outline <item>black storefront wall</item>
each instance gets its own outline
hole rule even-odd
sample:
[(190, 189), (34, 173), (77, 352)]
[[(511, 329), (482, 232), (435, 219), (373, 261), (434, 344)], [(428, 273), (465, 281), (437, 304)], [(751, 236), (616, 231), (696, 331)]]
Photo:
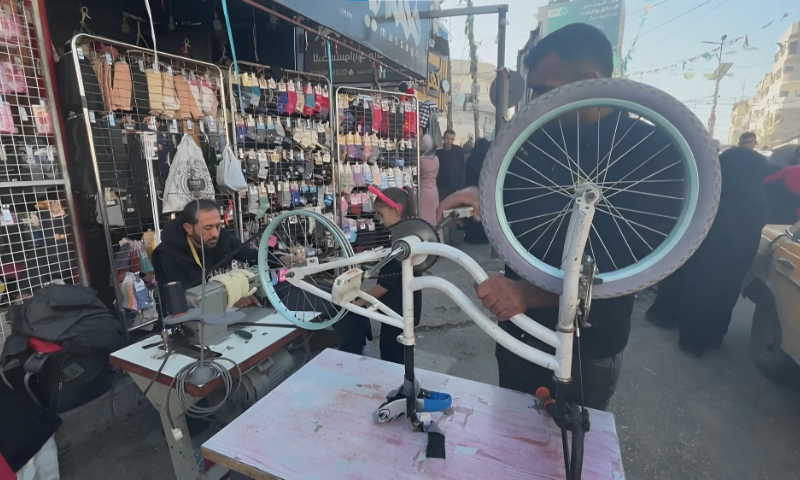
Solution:
[[(155, 28), (158, 51), (179, 55), (186, 39), (190, 42), (189, 58), (206, 62), (215, 63), (220, 59), (225, 45), (227, 57), (232, 60), (223, 10), (220, 1), (180, 0), (164, 1), (150, 0)], [(131, 44), (137, 44), (137, 21), (129, 18), (123, 22), (123, 12), (146, 19), (147, 12), (143, 0), (69, 0), (46, 0), (47, 9), (53, 41), (59, 53), (63, 53), (67, 42), (79, 27), (81, 16), (80, 9), (83, 5), (88, 8), (91, 19), (86, 19), (86, 24), (96, 35)], [(238, 0), (229, 0), (228, 4), (237, 58), (244, 61), (259, 62), (291, 69), (295, 69), (294, 27), (286, 22), (271, 23), (268, 13), (253, 8)], [(148, 23), (140, 22), (141, 32), (150, 48), (154, 48)], [(170, 31), (170, 12), (175, 29)], [(265, 6), (274, 7), (274, 2), (264, 1)], [(130, 32), (124, 32), (122, 26), (126, 22)]]
[[(420, 0), (382, 0), (360, 1), (275, 0), (275, 3), (281, 4), (317, 23), (324, 26), (322, 32), (336, 38), (338, 34), (353, 40), (353, 45), (363, 45), (365, 53), (374, 53), (379, 61), (387, 60), (407, 70), (412, 77), (425, 78), (427, 74), (427, 59), (429, 32), (429, 20), (420, 18), (419, 12), (429, 10), (431, 2)], [(352, 78), (340, 83), (358, 83), (372, 81), (372, 60), (356, 61), (353, 56), (360, 57), (349, 49), (339, 48), (339, 52), (331, 45), (332, 60), (339, 60), (332, 67), (340, 70), (339, 75)], [(305, 64), (308, 69), (318, 70), (327, 69), (327, 47), (323, 47), (323, 42), (313, 39), (309, 32), (308, 47), (312, 54), (306, 56)], [(313, 51), (315, 41), (318, 46), (316, 58)], [(394, 73), (396, 81), (402, 79), (402, 75)], [(334, 83), (339, 83), (334, 74)]]

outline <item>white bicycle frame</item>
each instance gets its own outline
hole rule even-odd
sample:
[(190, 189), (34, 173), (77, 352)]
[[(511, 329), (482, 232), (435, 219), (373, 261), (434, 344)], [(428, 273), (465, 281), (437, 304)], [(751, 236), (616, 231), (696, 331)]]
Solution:
[[(402, 261), (403, 313), (399, 315), (375, 298), (363, 291), (358, 291), (358, 296), (369, 304), (367, 308), (348, 303), (339, 306), (349, 311), (404, 330), (398, 339), (403, 345), (415, 345), (413, 292), (425, 289), (435, 289), (445, 293), (486, 333), (499, 344), (522, 358), (552, 371), (559, 382), (566, 383), (571, 382), (573, 343), (573, 335), (577, 329), (575, 321), (579, 304), (580, 277), (584, 251), (600, 191), (593, 185), (584, 183), (577, 191), (571, 214), (561, 265), (564, 275), (563, 287), (559, 302), (559, 320), (554, 332), (521, 313), (509, 318), (519, 328), (555, 349), (556, 353), (552, 355), (530, 346), (511, 336), (490, 319), (460, 290), (450, 282), (437, 277), (428, 276), (414, 277), (413, 266), (429, 255), (444, 257), (458, 264), (468, 272), (478, 284), (488, 279), (488, 275), (476, 261), (463, 252), (450, 246), (437, 243), (423, 242), (415, 235), (396, 240), (393, 245), (404, 244), (410, 252)], [(393, 249), (382, 248), (321, 264), (315, 264), (289, 269), (286, 278), (289, 283), (322, 299), (333, 302), (331, 294), (305, 281), (304, 276), (330, 270), (379, 261), (392, 253)]]

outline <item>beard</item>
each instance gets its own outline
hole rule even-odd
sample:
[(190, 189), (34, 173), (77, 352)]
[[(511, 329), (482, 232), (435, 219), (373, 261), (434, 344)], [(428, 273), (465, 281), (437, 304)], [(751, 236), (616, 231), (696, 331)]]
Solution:
[(202, 245), (205, 250), (209, 250), (214, 248), (217, 244), (219, 239), (218, 237), (206, 240), (207, 241), (202, 241), (201, 235), (194, 232), (191, 236), (192, 240), (198, 245)]

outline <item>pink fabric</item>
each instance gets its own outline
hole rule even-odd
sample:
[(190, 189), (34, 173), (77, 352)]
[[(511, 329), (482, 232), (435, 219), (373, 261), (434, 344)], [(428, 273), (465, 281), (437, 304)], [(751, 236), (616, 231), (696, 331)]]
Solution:
[(28, 90), (22, 66), (6, 62), (3, 62), (0, 66), (0, 89), (2, 93), (9, 94), (19, 93), (26, 94)]
[(790, 166), (783, 169), (770, 175), (763, 180), (763, 184), (771, 183), (783, 179), (788, 189), (797, 195), (800, 195), (800, 165), (796, 166)]
[(426, 221), (432, 226), (436, 226), (436, 210), (439, 204), (439, 195), (436, 180), (439, 170), (439, 162), (438, 157), (434, 156), (430, 157), (421, 156), (420, 161), (419, 181), (420, 185), (420, 217)]

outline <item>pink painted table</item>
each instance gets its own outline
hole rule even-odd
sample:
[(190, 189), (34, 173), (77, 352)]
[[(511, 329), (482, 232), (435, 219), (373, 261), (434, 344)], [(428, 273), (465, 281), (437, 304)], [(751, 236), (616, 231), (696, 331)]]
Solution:
[[(560, 431), (550, 418), (534, 409), (534, 396), (420, 369), (415, 370), (422, 387), (453, 395), (454, 415), (433, 414), (446, 437), (446, 459), (426, 459), (427, 434), (412, 432), (404, 416), (382, 426), (373, 420), (373, 413), (384, 400), (387, 393), (402, 384), (403, 366), (328, 349), (318, 356), (204, 444), (202, 450), (205, 458), (257, 479), (454, 479), (565, 479)], [(613, 414), (591, 410), (591, 432), (586, 434), (583, 479), (625, 479)]]

